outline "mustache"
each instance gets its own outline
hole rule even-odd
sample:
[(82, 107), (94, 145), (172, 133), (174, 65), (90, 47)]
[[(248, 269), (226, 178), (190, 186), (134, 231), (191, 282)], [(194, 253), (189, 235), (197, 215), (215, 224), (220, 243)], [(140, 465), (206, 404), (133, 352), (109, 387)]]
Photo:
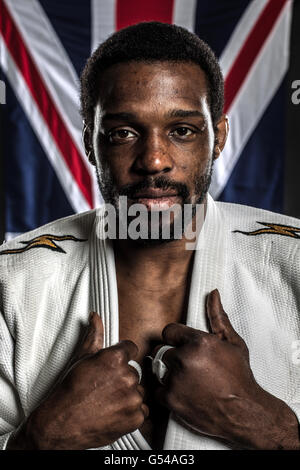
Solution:
[(120, 196), (126, 196), (129, 198), (134, 198), (136, 194), (142, 190), (147, 189), (151, 189), (174, 190), (180, 196), (185, 200), (189, 195), (189, 191), (187, 186), (183, 183), (172, 181), (162, 176), (154, 178), (147, 178), (142, 181), (138, 183), (125, 185), (120, 188), (119, 193)]

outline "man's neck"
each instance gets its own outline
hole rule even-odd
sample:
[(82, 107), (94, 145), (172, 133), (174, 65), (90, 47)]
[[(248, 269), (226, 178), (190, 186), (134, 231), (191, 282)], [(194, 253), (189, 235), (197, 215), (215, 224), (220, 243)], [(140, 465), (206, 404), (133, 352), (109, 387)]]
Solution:
[[(127, 239), (117, 240), (114, 241), (114, 248), (117, 271), (127, 277), (129, 282), (131, 282), (140, 288), (142, 283), (146, 288), (150, 286), (152, 291), (162, 290), (167, 286), (171, 287), (184, 285), (193, 262), (194, 254), (194, 249), (186, 249), (191, 241), (184, 236), (180, 239), (153, 245), (142, 244), (134, 240)], [(192, 219), (193, 233), (199, 232), (199, 227), (196, 227), (196, 216)], [(205, 216), (206, 208), (206, 201), (201, 208), (204, 214), (203, 221)], [(200, 230), (203, 224), (202, 222)]]
[(193, 257), (194, 251), (185, 249), (186, 240), (181, 239), (159, 245), (151, 246), (143, 246), (132, 240), (115, 240), (114, 247), (117, 270), (127, 276), (129, 281), (139, 286), (144, 285), (146, 288), (150, 286), (152, 291), (161, 290), (167, 286), (182, 285), (186, 279)]

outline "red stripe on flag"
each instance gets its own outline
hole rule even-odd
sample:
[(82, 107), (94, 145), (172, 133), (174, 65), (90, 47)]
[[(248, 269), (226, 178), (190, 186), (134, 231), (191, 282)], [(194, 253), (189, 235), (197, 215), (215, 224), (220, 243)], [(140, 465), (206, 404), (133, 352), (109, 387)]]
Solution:
[(171, 24), (173, 17), (173, 8), (174, 0), (153, 0), (149, 1), (133, 0), (117, 0), (116, 9), (116, 29), (118, 30), (131, 25), (144, 21), (158, 21)]
[(225, 101), (224, 112), (227, 113), (234, 99), (249, 71), (279, 16), (284, 6), (288, 0), (270, 0), (262, 12), (249, 34), (228, 74), (225, 81)]
[(0, 29), (9, 51), (20, 70), (27, 85), (61, 153), (65, 161), (85, 198), (90, 206), (93, 207), (92, 188), (92, 183), (90, 175), (77, 148), (74, 143), (55, 105), (35, 64), (32, 59), (28, 50), (10, 14), (2, 0), (0, 0), (0, 6), (2, 11), (0, 22)]

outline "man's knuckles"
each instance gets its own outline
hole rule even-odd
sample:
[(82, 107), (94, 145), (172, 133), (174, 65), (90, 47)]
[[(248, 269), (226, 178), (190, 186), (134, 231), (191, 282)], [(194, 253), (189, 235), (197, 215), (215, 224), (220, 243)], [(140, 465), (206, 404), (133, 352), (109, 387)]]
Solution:
[(143, 400), (140, 394), (138, 393), (130, 393), (128, 394), (127, 403), (127, 409), (135, 412), (136, 410), (140, 410), (142, 406), (143, 402)]
[(143, 403), (143, 399), (139, 393), (129, 393), (124, 401), (124, 405), (120, 411), (119, 409), (118, 415), (119, 419), (127, 423), (128, 427), (127, 432), (133, 431), (141, 426), (144, 422), (146, 418), (149, 414), (149, 410), (147, 406)]
[(135, 356), (138, 350), (137, 346), (132, 342), (128, 340), (120, 342), (116, 345), (110, 347), (99, 351), (98, 356), (101, 360), (105, 360), (110, 363), (113, 368), (117, 368), (123, 365), (128, 363), (130, 357)]
[(141, 409), (137, 411), (132, 415), (131, 422), (130, 430), (127, 432), (131, 432), (141, 427), (143, 424), (145, 420), (145, 416), (142, 410), (143, 409)]
[(197, 331), (191, 335), (190, 340), (183, 345), (182, 347), (176, 348), (175, 352), (179, 353), (175, 356), (178, 363), (179, 361), (184, 363), (190, 359), (191, 355), (197, 355), (203, 352), (203, 350), (213, 348), (217, 342), (217, 338), (213, 335), (207, 334), (209, 333)]
[(127, 361), (131, 359), (135, 359), (138, 353), (138, 348), (136, 344), (133, 341), (129, 340), (122, 340), (117, 346), (123, 351), (124, 351), (125, 356), (127, 359)]
[(126, 389), (130, 389), (132, 388), (137, 389), (138, 382), (138, 378), (134, 372), (132, 372), (127, 368), (123, 368), (119, 370), (119, 379), (118, 379), (122, 388)]
[(120, 348), (112, 347), (111, 348), (107, 348), (100, 351), (98, 356), (99, 360), (105, 362), (113, 369), (118, 369), (128, 362), (126, 359), (126, 354), (124, 350)]
[(204, 333), (195, 337), (190, 342), (183, 345), (183, 346), (172, 349), (168, 356), (169, 351), (166, 352), (164, 356), (168, 360), (164, 360), (169, 370), (169, 374), (168, 378), (169, 382), (174, 379), (173, 375), (180, 374), (179, 377), (191, 370), (196, 370), (200, 372), (202, 368), (214, 367), (214, 364), (218, 363), (228, 357), (230, 358), (241, 355), (247, 359), (249, 352), (246, 344), (241, 337), (239, 345), (233, 344), (218, 337), (218, 335)]
[(178, 343), (185, 343), (190, 341), (197, 337), (199, 331), (195, 329), (185, 325), (177, 323), (170, 323), (163, 328), (162, 335), (163, 340), (167, 344), (175, 345)]

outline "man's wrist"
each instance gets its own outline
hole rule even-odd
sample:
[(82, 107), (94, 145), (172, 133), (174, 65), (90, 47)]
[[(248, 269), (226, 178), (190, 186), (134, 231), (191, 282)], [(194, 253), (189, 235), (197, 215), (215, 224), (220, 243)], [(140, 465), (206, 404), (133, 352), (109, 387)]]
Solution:
[[(259, 387), (254, 399), (246, 399), (246, 415), (242, 413), (244, 422), (244, 426), (241, 427), (233, 437), (232, 441), (245, 449), (260, 450), (300, 450), (299, 422), (294, 412), (286, 403)], [(249, 419), (245, 416), (248, 415)]]
[(269, 430), (270, 438), (271, 448), (286, 450), (300, 450), (300, 445), (299, 424), (298, 419), (293, 410), (283, 401), (263, 390), (263, 400), (264, 408), (266, 411), (266, 416), (269, 417), (270, 429), (273, 424), (273, 428)]
[(25, 420), (10, 437), (7, 443), (6, 450), (35, 450), (50, 449), (44, 442), (45, 438), (44, 434), (45, 426), (41, 423), (40, 416), (39, 409), (37, 409), (29, 416)]
[(28, 423), (28, 421), (24, 421), (15, 432), (13, 432), (8, 441), (6, 446), (6, 450), (33, 450), (34, 446), (32, 440), (28, 435), (27, 427)]

